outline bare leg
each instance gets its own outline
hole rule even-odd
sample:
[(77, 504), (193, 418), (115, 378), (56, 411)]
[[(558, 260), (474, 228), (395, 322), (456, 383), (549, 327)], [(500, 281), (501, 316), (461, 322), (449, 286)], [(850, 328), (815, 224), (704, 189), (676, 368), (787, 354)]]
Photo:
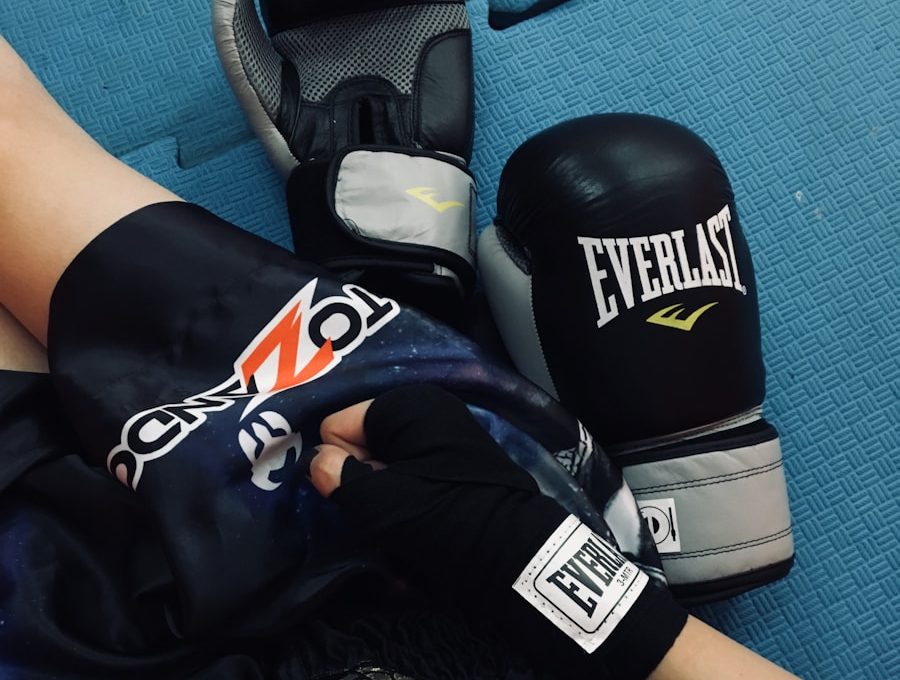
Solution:
[(42, 343), (46, 344), (50, 295), (64, 269), (89, 241), (120, 218), (142, 207), (157, 202), (179, 200), (177, 196), (133, 170), (106, 152), (72, 121), (50, 96), (8, 43), (0, 36), (0, 155), (0, 302)]
[(47, 359), (45, 350), (6, 309), (0, 306), (0, 370), (10, 370), (36, 372), (47, 372)]

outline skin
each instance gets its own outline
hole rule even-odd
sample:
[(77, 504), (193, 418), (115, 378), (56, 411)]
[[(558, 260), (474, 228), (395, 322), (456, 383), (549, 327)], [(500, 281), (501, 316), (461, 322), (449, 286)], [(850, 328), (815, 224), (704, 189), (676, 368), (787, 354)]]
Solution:
[[(178, 196), (125, 165), (103, 149), (62, 110), (2, 36), (0, 40), (0, 245), (0, 369), (46, 371), (46, 344), (50, 298), (58, 279), (77, 254), (95, 237), (124, 216), (153, 203), (181, 200)], [(655, 680), (769, 678), (794, 677), (692, 617), (672, 648), (651, 677)], [(378, 469), (382, 464), (370, 459), (363, 430), (363, 417), (370, 402), (363, 402), (328, 417), (322, 424), (323, 445), (312, 462), (311, 479), (316, 488), (327, 498), (340, 483), (340, 472), (345, 459), (352, 455)]]
[(42, 345), (5, 309), (0, 306), (0, 370), (10, 370), (45, 373), (48, 371), (46, 353)]
[(50, 296), (62, 272), (87, 243), (122, 217), (146, 205), (163, 201), (180, 200), (176, 195), (130, 168), (104, 150), (63, 111), (6, 41), (0, 37), (0, 156), (0, 275), (0, 302), (41, 344), (46, 345)]
[[(778, 680), (796, 677), (737, 643), (691, 615), (686, 625), (670, 650), (650, 676), (650, 680), (695, 680), (707, 678), (711, 680)], [(384, 468), (384, 463), (373, 460), (367, 447), (364, 429), (364, 416), (373, 400), (356, 404), (329, 416), (321, 423), (320, 433), (323, 442), (310, 465), (310, 479), (318, 492), (327, 498), (340, 485), (342, 468), (347, 458), (353, 456), (377, 469)]]

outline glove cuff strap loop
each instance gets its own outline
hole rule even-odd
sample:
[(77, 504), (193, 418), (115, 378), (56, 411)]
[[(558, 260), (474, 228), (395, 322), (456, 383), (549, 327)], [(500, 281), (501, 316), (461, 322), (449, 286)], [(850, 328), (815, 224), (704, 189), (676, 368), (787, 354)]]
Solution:
[(390, 147), (354, 147), (343, 152), (334, 159), (329, 180), (330, 201), (336, 216), (350, 233), (369, 242), (423, 246), (454, 254), (474, 268), (473, 216), (475, 181), (462, 164), (449, 155)]

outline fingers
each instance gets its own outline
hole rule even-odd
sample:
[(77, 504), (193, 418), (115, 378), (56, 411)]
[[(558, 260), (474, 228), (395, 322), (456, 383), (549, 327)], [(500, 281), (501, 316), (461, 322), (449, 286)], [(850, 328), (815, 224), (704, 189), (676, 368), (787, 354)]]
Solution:
[(363, 457), (359, 454), (353, 453), (332, 444), (323, 444), (318, 447), (318, 454), (310, 461), (310, 478), (313, 485), (322, 496), (328, 497), (340, 486), (347, 459), (352, 458), (357, 461), (365, 461), (365, 464), (375, 470), (381, 469), (385, 466), (377, 461), (367, 461), (368, 456)]
[(320, 434), (323, 444), (333, 445), (353, 454), (360, 460), (367, 460), (370, 456), (368, 451), (364, 429), (364, 419), (372, 400), (368, 400), (354, 405), (337, 412), (325, 418), (320, 427)]
[(341, 471), (345, 461), (352, 454), (334, 445), (324, 444), (319, 447), (319, 451), (310, 464), (310, 478), (313, 485), (319, 493), (325, 497), (329, 497), (340, 484)]
[(351, 458), (368, 463), (373, 469), (380, 469), (383, 465), (375, 461), (370, 461), (370, 454), (367, 448), (364, 430), (364, 417), (373, 400), (369, 400), (354, 405), (332, 414), (324, 419), (320, 426), (320, 434), (323, 443), (318, 448), (318, 453), (310, 463), (310, 478), (314, 486), (323, 496), (328, 497), (340, 486), (342, 473), (347, 459)]

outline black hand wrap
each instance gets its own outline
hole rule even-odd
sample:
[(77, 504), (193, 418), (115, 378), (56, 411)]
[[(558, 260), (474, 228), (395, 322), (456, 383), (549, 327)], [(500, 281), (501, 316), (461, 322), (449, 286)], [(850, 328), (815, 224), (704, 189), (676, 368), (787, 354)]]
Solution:
[[(617, 605), (621, 619), (593, 653), (589, 653), (512, 586), (564, 521), (573, 521), (555, 501), (541, 494), (531, 476), (513, 462), (471, 415), (463, 402), (437, 387), (415, 386), (396, 389), (377, 398), (366, 413), (365, 430), (369, 448), (375, 458), (388, 464), (379, 472), (351, 457), (342, 470), (342, 484), (331, 497), (381, 544), (399, 572), (437, 594), (456, 597), (475, 614), (492, 618), (511, 641), (536, 661), (552, 669), (564, 668), (565, 677), (643, 679), (653, 670), (671, 646), (686, 621), (686, 614), (666, 592), (651, 585), (633, 588), (627, 604)], [(573, 578), (564, 583), (585, 607), (598, 602), (599, 588)], [(612, 546), (595, 536), (605, 554), (637, 573)], [(600, 571), (598, 562), (583, 558)], [(556, 552), (567, 551), (568, 542)]]

